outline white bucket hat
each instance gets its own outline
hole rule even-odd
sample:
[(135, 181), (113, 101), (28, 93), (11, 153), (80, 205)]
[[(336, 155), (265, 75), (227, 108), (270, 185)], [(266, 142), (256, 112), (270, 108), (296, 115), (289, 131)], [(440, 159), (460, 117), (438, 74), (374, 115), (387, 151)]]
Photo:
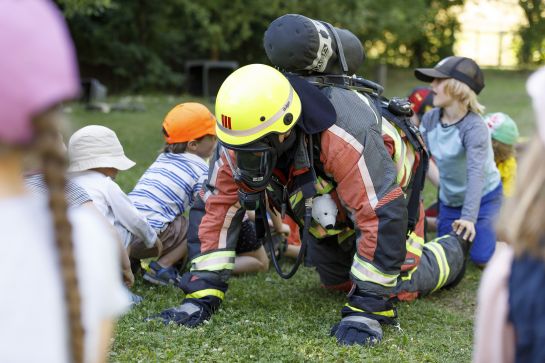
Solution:
[(92, 125), (82, 128), (74, 133), (69, 141), (68, 150), (70, 165), (68, 169), (69, 172), (77, 172), (95, 168), (108, 167), (120, 170), (126, 170), (131, 168), (136, 164), (125, 156), (123, 148), (114, 131), (104, 126)]

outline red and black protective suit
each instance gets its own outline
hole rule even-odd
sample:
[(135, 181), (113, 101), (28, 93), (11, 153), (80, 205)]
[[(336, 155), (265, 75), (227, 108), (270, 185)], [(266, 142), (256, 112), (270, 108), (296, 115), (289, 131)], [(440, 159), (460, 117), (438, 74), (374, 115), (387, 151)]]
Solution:
[[(402, 264), (406, 256), (407, 211), (403, 191), (396, 182), (397, 172), (391, 157), (385, 148), (380, 127), (381, 115), (367, 96), (353, 91), (336, 87), (324, 87), (320, 90), (325, 94), (335, 109), (338, 117), (334, 125), (319, 133), (319, 159), (317, 167), (334, 182), (335, 187), (332, 193), (338, 204), (340, 223), (350, 226), (356, 233), (339, 245), (338, 238), (326, 238), (314, 241), (309, 248), (310, 259), (317, 269), (324, 286), (345, 285), (349, 277), (357, 286), (356, 293), (351, 296), (348, 306), (376, 321), (388, 321), (396, 317), (395, 309), (388, 299), (397, 283)], [(191, 210), (188, 236), (191, 270), (183, 278), (182, 285), (188, 299), (205, 299), (217, 307), (223, 298), (227, 288), (227, 280), (234, 265), (236, 241), (245, 211), (240, 205), (237, 192), (239, 187), (233, 179), (231, 170), (222, 154), (218, 151), (209, 171), (209, 179), (199, 198)], [(275, 172), (290, 196), (296, 195), (298, 191), (294, 178), (301, 171), (295, 168), (296, 163), (285, 160), (294, 153), (288, 153), (277, 163), (284, 166)], [(302, 129), (296, 129), (302, 138), (309, 137)], [(279, 189), (278, 183), (270, 183), (271, 190)], [(293, 215), (299, 221), (301, 216)]]

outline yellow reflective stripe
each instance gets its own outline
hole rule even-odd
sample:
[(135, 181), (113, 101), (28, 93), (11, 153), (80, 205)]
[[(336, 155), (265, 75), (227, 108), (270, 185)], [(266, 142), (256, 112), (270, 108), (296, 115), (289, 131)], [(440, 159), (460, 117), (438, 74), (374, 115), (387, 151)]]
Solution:
[(313, 221), (313, 225), (309, 228), (309, 232), (311, 232), (314, 236), (318, 238), (322, 238), (328, 235), (329, 236), (333, 236), (341, 233), (345, 230), (341, 229), (326, 229), (322, 226), (319, 224)]
[(334, 187), (333, 188), (333, 183), (331, 183), (324, 179), (320, 177), (318, 177), (316, 183), (315, 182), (316, 192), (321, 195), (329, 193)]
[(309, 228), (309, 232), (315, 237), (319, 239), (322, 239), (328, 236), (337, 236), (338, 243), (341, 243), (351, 236), (355, 234), (354, 230), (347, 227), (343, 229), (332, 229), (328, 230), (322, 227), (321, 225), (317, 224), (313, 220), (313, 225)]
[(290, 203), (292, 207), (295, 207), (303, 198), (303, 193), (300, 191), (295, 194), (291, 196), (290, 197)]
[(236, 255), (235, 251), (219, 251), (205, 254), (197, 257), (192, 260), (192, 264), (191, 271), (199, 270), (200, 271), (215, 271), (229, 269), (227, 270), (232, 270), (234, 267), (235, 255)]
[(223, 291), (215, 289), (206, 289), (197, 291), (194, 292), (186, 295), (185, 298), (193, 298), (197, 299), (202, 298), (208, 296), (215, 296), (221, 299), (222, 301), (224, 298), (225, 294)]
[(401, 184), (401, 183), (404, 179), (405, 181), (404, 185), (400, 185), (403, 189), (408, 181), (408, 179), (406, 165), (406, 146), (402, 139), (401, 140), (401, 136), (399, 140), (399, 145), (396, 139), (396, 152), (397, 154), (398, 145), (399, 147), (399, 159), (398, 163), (400, 164), (397, 181)]
[(403, 281), (406, 281), (411, 279), (414, 272), (416, 272), (418, 265), (412, 269), (404, 276), (401, 277)]
[(436, 287), (432, 291), (432, 292), (437, 290), (443, 286), (444, 286), (446, 282), (450, 272), (450, 270), (444, 249), (439, 243), (435, 242), (427, 242), (424, 247), (429, 249), (434, 255), (437, 261), (439, 268), (439, 274), (438, 281)]
[(408, 140), (407, 142), (406, 153), (405, 163), (406, 177), (407, 182), (410, 180), (414, 163), (415, 161), (415, 151), (412, 145), (408, 144)]
[(227, 257), (227, 258), (231, 257), (235, 258), (236, 252), (232, 250), (228, 250), (230, 251), (218, 251), (205, 254), (199, 256), (193, 259), (192, 262), (200, 262), (220, 257)]
[(411, 169), (407, 170), (407, 166), (406, 150), (407, 148), (400, 134), (400, 131), (393, 125), (387, 121), (383, 119), (382, 126), (383, 124), (383, 133), (384, 133), (391, 137), (394, 142), (395, 152), (392, 158), (396, 166), (397, 173), (396, 180), (399, 184), (404, 180), (406, 181), (403, 185), (400, 185), (403, 190), (406, 187), (409, 180), (409, 174)]
[(414, 230), (409, 236), (407, 239), (406, 244), (407, 251), (408, 251), (419, 257), (421, 256), (423, 247), (424, 245), (424, 239), (415, 234)]
[(370, 312), (372, 311), (367, 311), (354, 307), (347, 303), (344, 305), (354, 311), (373, 314), (384, 316), (387, 317), (395, 317), (395, 313), (394, 310), (380, 311), (376, 311)]
[(398, 274), (394, 275), (386, 274), (380, 271), (370, 263), (364, 261), (359, 258), (356, 253), (352, 266), (351, 272), (355, 277), (362, 281), (369, 281), (384, 286), (388, 287), (392, 287), (396, 285)]
[(354, 230), (349, 228), (345, 228), (345, 229), (340, 235), (339, 233), (338, 240), (339, 244), (343, 242), (348, 238), (355, 234), (355, 232)]
[(397, 134), (397, 130), (394, 127), (389, 121), (384, 118), (382, 118), (382, 132), (389, 135), (391, 137), (395, 140), (394, 134), (395, 135)]

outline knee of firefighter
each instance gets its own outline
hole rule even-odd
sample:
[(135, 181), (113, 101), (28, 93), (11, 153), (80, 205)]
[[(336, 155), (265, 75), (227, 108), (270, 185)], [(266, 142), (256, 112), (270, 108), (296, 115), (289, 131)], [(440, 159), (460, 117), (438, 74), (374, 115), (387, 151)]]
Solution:
[(327, 263), (323, 262), (321, 263), (316, 263), (316, 269), (319, 275), (321, 283), (325, 286), (336, 285), (340, 285), (346, 283), (346, 281), (350, 280), (350, 276), (349, 272), (350, 270), (350, 266), (346, 266), (342, 264), (336, 263)]
[(309, 250), (309, 258), (319, 274), (322, 284), (327, 285), (334, 285), (341, 284), (350, 279), (349, 273), (353, 262), (354, 250), (345, 251), (339, 244), (336, 239), (331, 238), (318, 241), (314, 240), (310, 249)]
[(226, 290), (228, 285), (227, 282), (230, 274), (227, 270), (225, 271), (211, 272), (203, 271), (205, 272), (196, 271), (190, 272), (186, 272), (182, 277), (180, 282), (178, 286), (187, 294), (192, 292), (211, 288), (215, 288), (221, 290)]
[(400, 268), (406, 256), (407, 215), (407, 211), (404, 202), (401, 198), (397, 198), (385, 205), (375, 210), (379, 221), (377, 246), (375, 255), (375, 259), (384, 260), (380, 262), (384, 267), (390, 270), (395, 270)]
[(368, 281), (364, 281), (353, 278), (354, 281), (358, 290), (362, 294), (366, 294), (383, 297), (387, 299), (391, 296), (394, 291), (394, 287), (388, 287)]

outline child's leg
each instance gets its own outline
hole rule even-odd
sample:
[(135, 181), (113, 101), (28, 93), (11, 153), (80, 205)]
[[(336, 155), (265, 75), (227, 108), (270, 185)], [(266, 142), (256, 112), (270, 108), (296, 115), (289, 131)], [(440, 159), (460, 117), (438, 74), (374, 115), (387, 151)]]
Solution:
[(496, 241), (496, 236), (494, 223), (500, 209), (502, 201), (502, 189), (500, 184), (500, 186), (483, 197), (481, 201), (477, 223), (475, 224), (476, 236), (473, 242), (470, 252), (470, 256), (473, 262), (478, 265), (484, 265), (489, 261), (495, 251)]
[(301, 248), (301, 246), (299, 245), (288, 244), (286, 250), (284, 254), (284, 256), (292, 258), (297, 258)]
[(439, 210), (437, 220), (437, 236), (443, 236), (449, 234), (452, 230), (452, 223), (456, 220), (460, 218), (461, 214), (461, 207), (451, 207), (444, 205), (439, 199), (438, 206)]
[(233, 274), (239, 274), (257, 272), (264, 272), (268, 271), (269, 267), (269, 259), (262, 244), (257, 250), (238, 254), (235, 259), (235, 265), (233, 270)]
[(297, 258), (301, 247), (301, 240), (299, 228), (296, 222), (290, 217), (286, 215), (284, 219), (283, 218), (283, 223), (289, 224), (290, 229), (290, 233), (287, 239), (287, 245), (285, 253), (284, 251), (284, 256), (292, 258)]
[(256, 272), (267, 271), (269, 267), (269, 261), (263, 245), (257, 239), (254, 222), (247, 220), (242, 223), (239, 237), (237, 242), (235, 264), (233, 271), (233, 274), (249, 273)]
[(161, 240), (163, 243), (163, 253), (157, 261), (161, 266), (167, 268), (182, 260), (188, 254), (187, 239), (188, 220), (184, 216), (180, 215), (174, 219), (160, 235)]
[[(169, 267), (184, 258), (187, 253), (187, 234), (188, 222), (181, 214), (171, 222), (159, 236), (163, 244), (163, 250), (162, 254), (157, 261), (162, 267)], [(141, 240), (135, 237), (129, 247), (129, 255), (131, 258), (138, 259), (152, 258), (157, 257), (158, 252), (157, 247), (148, 248)]]
[(186, 256), (188, 251), (187, 244), (187, 239), (184, 239), (181, 244), (176, 245), (175, 247), (169, 250), (160, 257), (157, 261), (162, 267), (171, 267), (176, 263), (180, 261)]

